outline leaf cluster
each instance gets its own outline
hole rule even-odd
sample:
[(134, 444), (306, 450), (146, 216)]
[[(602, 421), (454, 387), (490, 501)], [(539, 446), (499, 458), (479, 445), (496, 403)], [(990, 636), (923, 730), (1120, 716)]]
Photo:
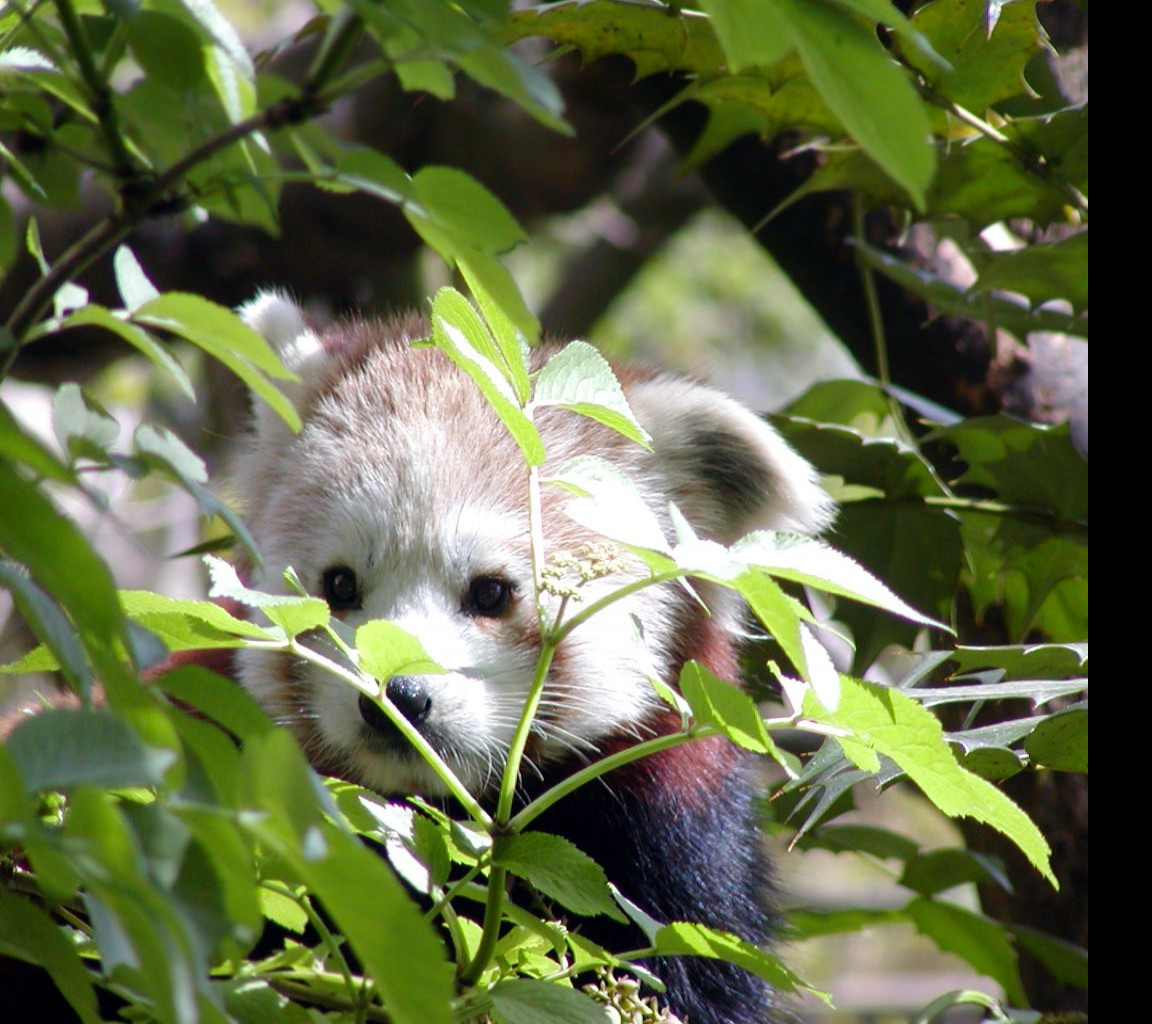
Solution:
[[(392, 203), (470, 291), (441, 290), (431, 305), (432, 340), (476, 382), (522, 450), (540, 593), (548, 589), (539, 516), (540, 488), (565, 487), (573, 515), (644, 567), (640, 578), (598, 602), (540, 600), (544, 650), (494, 809), (478, 804), (411, 726), (410, 739), (460, 801), (459, 821), (430, 805), (400, 806), (313, 773), (295, 743), (237, 687), (200, 667), (182, 667), (145, 686), (140, 674), (172, 652), (258, 647), (323, 661), (300, 635), (324, 629), (347, 660), (326, 665), (406, 729), (377, 682), (404, 667), (433, 670), (418, 644), (387, 622), (345, 635), (320, 599), (252, 593), (218, 560), (210, 570), (219, 603), (124, 591), (59, 496), (100, 505), (92, 474), (165, 481), (189, 494), (259, 559), (239, 517), (210, 491), (204, 462), (172, 433), (146, 424), (130, 432), (75, 383), (59, 388), (50, 447), (0, 402), (0, 581), (41, 645), (8, 672), (57, 671), (79, 702), (23, 721), (0, 749), (0, 954), (42, 965), (80, 1020), (99, 1021), (98, 993), (111, 993), (138, 1016), (167, 1021), (346, 1020), (552, 1022), (606, 1019), (576, 979), (620, 970), (655, 984), (642, 962), (655, 954), (721, 957), (762, 975), (783, 992), (805, 987), (772, 955), (692, 922), (655, 922), (612, 890), (598, 865), (568, 842), (529, 829), (539, 813), (623, 762), (718, 734), (779, 764), (776, 806), (801, 845), (848, 851), (894, 865), (909, 901), (891, 910), (792, 915), (799, 937), (906, 922), (999, 983), (1008, 1003), (1024, 1003), (1016, 950), (1029, 949), (1059, 979), (1086, 986), (1086, 954), (1063, 941), (959, 907), (942, 896), (959, 883), (1009, 884), (998, 861), (963, 850), (927, 850), (911, 838), (834, 822), (859, 786), (911, 781), (946, 815), (972, 817), (1002, 832), (1051, 878), (1047, 841), (994, 783), (1024, 771), (1087, 772), (1087, 468), (1062, 428), (934, 414), (924, 435), (884, 383), (832, 382), (803, 397), (780, 428), (827, 475), (842, 504), (834, 545), (761, 534), (727, 548), (697, 539), (674, 511), (675, 535), (667, 537), (628, 480), (589, 457), (542, 481), (537, 409), (588, 416), (646, 445), (609, 366), (588, 345), (571, 345), (533, 377), (525, 357), (540, 328), (499, 256), (526, 237), (501, 202), (465, 172), (432, 166), (407, 171), (385, 154), (344, 144), (317, 119), (334, 102), (379, 74), (395, 73), (403, 87), (448, 99), (465, 74), (558, 130), (568, 131), (553, 82), (507, 43), (533, 35), (596, 57), (627, 55), (640, 76), (677, 72), (685, 85), (673, 104), (702, 103), (709, 118), (690, 160), (701, 163), (743, 133), (791, 134), (822, 159), (802, 191), (850, 188), (865, 205), (888, 203), (954, 239), (973, 262), (975, 282), (963, 288), (857, 240), (862, 273), (884, 273), (949, 315), (973, 317), (1018, 333), (1059, 328), (1086, 336), (1087, 109), (1029, 95), (1024, 75), (1047, 46), (1030, 0), (1006, 5), (937, 0), (904, 17), (882, 0), (731, 0), (694, 10), (600, 0), (513, 12), (500, 0), (323, 3), (300, 35), (320, 39), (303, 81), (278, 79), (211, 4), (162, 0), (132, 4), (10, 3), (0, 15), (0, 174), (41, 210), (73, 205), (89, 179), (108, 191), (113, 210), (65, 252), (45, 252), (34, 217), (22, 228), (0, 195), (0, 273), (12, 266), (22, 241), (42, 272), (0, 333), (0, 376), (26, 345), (77, 327), (100, 327), (127, 342), (180, 392), (195, 393), (182, 351), (218, 359), (293, 428), (297, 415), (279, 387), (291, 378), (264, 341), (229, 311), (197, 295), (157, 291), (122, 239), (147, 217), (221, 218), (275, 231), (280, 188), (295, 179)], [(773, 640), (754, 655), (784, 707), (769, 710), (693, 663), (679, 680), (651, 681), (680, 716), (682, 729), (594, 764), (520, 809), (512, 804), (519, 764), (553, 652), (574, 629), (633, 589), (699, 580), (737, 592)], [(647, 937), (643, 950), (599, 950), (569, 923), (595, 913), (632, 920)], [(1055, 241), (1000, 252), (981, 233), (996, 221), (1071, 226)], [(94, 259), (114, 252), (120, 307), (93, 304), (74, 280)], [(894, 644), (920, 653), (880, 683), (861, 678)], [(835, 665), (821, 640), (832, 629), (853, 642), (852, 664)], [(951, 645), (994, 620), (1010, 646)], [(798, 728), (823, 741), (814, 756), (798, 758), (783, 739)], [(357, 64), (350, 56), (366, 34), (377, 56)], [(272, 951), (260, 941), (271, 923), (285, 938)], [(988, 723), (982, 710), (1029, 706)], [(97, 679), (106, 705), (90, 702)]]

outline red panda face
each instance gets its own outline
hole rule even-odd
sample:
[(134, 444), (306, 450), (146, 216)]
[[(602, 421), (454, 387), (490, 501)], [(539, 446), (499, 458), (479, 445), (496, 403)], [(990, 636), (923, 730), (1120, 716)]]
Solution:
[[(255, 434), (236, 464), (236, 481), (265, 564), (250, 581), (258, 589), (284, 593), (283, 571), (288, 567), (350, 627), (387, 618), (417, 637), (444, 673), (398, 676), (381, 682), (395, 705), (478, 796), (498, 786), (504, 758), (532, 683), (539, 653), (539, 615), (530, 554), (527, 473), (518, 448), (472, 382), (436, 349), (410, 347), (420, 325), (351, 324), (314, 334), (291, 302), (265, 295), (246, 309), (247, 321), (267, 336), (302, 379), (292, 395), (304, 426), (296, 435), (266, 410), (258, 410)], [(546, 410), (536, 420), (549, 455), (543, 475), (579, 454), (597, 454), (634, 478), (657, 517), (666, 524), (673, 500), (702, 535), (728, 542), (752, 527), (819, 528), (829, 506), (808, 468), (763, 422), (710, 389), (675, 379), (625, 372), (624, 391), (654, 440), (653, 453), (570, 411)], [(672, 585), (642, 591), (575, 629), (556, 653), (523, 771), (542, 772), (559, 761), (592, 759), (611, 737), (644, 735), (662, 705), (648, 678), (673, 676), (685, 656), (683, 640), (706, 616), (683, 588)], [(443, 785), (372, 701), (332, 674), (286, 655), (247, 651), (240, 658), (240, 678), (275, 718), (294, 729), (316, 767), (382, 792), (440, 794)], [(546, 555), (602, 540), (566, 514), (567, 492), (546, 488), (542, 498)], [(612, 575), (581, 586), (584, 604), (642, 573), (640, 561), (624, 559)], [(336, 656), (329, 641), (316, 637), (309, 642), (328, 656)], [(543, 594), (547, 614), (555, 614), (561, 599)], [(726, 628), (722, 615), (708, 628)]]

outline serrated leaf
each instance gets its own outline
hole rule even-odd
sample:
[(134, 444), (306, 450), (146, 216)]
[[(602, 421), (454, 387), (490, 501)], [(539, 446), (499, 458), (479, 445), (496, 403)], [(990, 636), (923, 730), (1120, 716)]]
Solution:
[(596, 456), (579, 456), (562, 465), (546, 482), (563, 487), (578, 496), (565, 506), (566, 513), (582, 525), (610, 539), (627, 545), (667, 554), (671, 551), (656, 515), (646, 503), (632, 480), (614, 465)]
[(514, 11), (506, 19), (507, 30), (512, 40), (531, 35), (545, 36), (556, 43), (578, 49), (587, 64), (609, 54), (625, 54), (635, 63), (637, 79), (654, 73), (681, 69), (711, 78), (722, 72), (724, 57), (710, 21), (687, 12), (675, 13), (666, 8), (622, 5), (606, 0), (594, 0), (589, 3), (556, 4), (544, 10)]
[(980, 0), (938, 0), (920, 7), (912, 17), (911, 24), (927, 37), (935, 49), (947, 62), (947, 67), (934, 66), (906, 45), (906, 41), (898, 37), (895, 44), (912, 64), (922, 71), (933, 89), (957, 104), (981, 116), (990, 107), (1006, 99), (1031, 93), (1023, 76), (1028, 62), (1045, 47), (1046, 42), (1032, 2), (1002, 4), (991, 32), (986, 21), (990, 5)]
[(152, 787), (160, 785), (167, 770), (177, 758), (172, 751), (146, 745), (137, 733), (110, 711), (100, 708), (75, 709), (55, 707), (25, 719), (8, 737), (7, 748), (29, 793), (88, 785), (105, 788), (122, 787)]
[(948, 628), (922, 614), (895, 595), (884, 583), (846, 555), (817, 539), (795, 535), (778, 535), (753, 532), (732, 547), (732, 553), (775, 577), (786, 579), (868, 604), (921, 625), (942, 628)]
[(850, 731), (850, 738), (836, 740), (850, 757), (866, 749), (892, 759), (942, 812), (951, 817), (967, 816), (990, 825), (1012, 840), (1044, 876), (1056, 884), (1049, 863), (1050, 849), (1044, 837), (1023, 811), (999, 790), (981, 778), (963, 769), (945, 740), (940, 720), (899, 691), (843, 676), (842, 702), (838, 711), (831, 714), (819, 707), (812, 696), (805, 703), (805, 713), (815, 719)]
[(684, 922), (673, 922), (660, 929), (654, 942), (660, 955), (692, 955), (724, 960), (742, 967), (767, 981), (779, 992), (787, 993), (804, 991), (831, 1005), (828, 994), (812, 987), (771, 954), (731, 934), (701, 925)]
[(1037, 243), (1022, 249), (993, 254), (982, 267), (977, 281), (968, 290), (974, 294), (996, 289), (1024, 294), (1035, 305), (1057, 299), (1067, 300), (1078, 315), (1088, 307), (1088, 230), (1083, 231), (1052, 243)]
[(120, 595), (126, 614), (134, 621), (159, 637), (171, 651), (212, 649), (213, 648), (242, 646), (244, 638), (270, 640), (276, 637), (257, 625), (232, 615), (218, 603), (202, 600), (173, 598), (146, 591), (121, 591)]
[(698, 724), (716, 724), (733, 743), (760, 754), (770, 754), (779, 761), (780, 754), (768, 733), (756, 704), (736, 686), (721, 679), (697, 662), (689, 661), (682, 669), (679, 682), (681, 692), (689, 704)]
[(419, 640), (398, 625), (385, 620), (373, 620), (357, 628), (354, 641), (359, 655), (359, 667), (384, 683), (393, 676), (402, 675), (438, 673), (445, 670), (427, 654)]
[(584, 993), (562, 985), (528, 978), (514, 978), (498, 982), (489, 992), (493, 1005), (493, 1015), (497, 1024), (609, 1024), (610, 1019), (604, 1007), (600, 1006)]
[(527, 880), (544, 895), (582, 916), (605, 915), (621, 922), (625, 919), (611, 897), (603, 869), (590, 857), (568, 840), (548, 833), (531, 832), (510, 836), (497, 836), (493, 850), (493, 860), (514, 874)]
[(200, 296), (186, 293), (168, 292), (136, 309), (133, 320), (150, 327), (170, 331), (193, 343), (228, 367), (262, 398), (295, 430), (300, 429), (300, 417), (293, 405), (268, 379), (294, 380), (296, 376), (286, 369), (267, 341), (229, 310)]
[(330, 607), (324, 600), (318, 598), (268, 594), (250, 589), (241, 582), (233, 567), (219, 558), (206, 555), (205, 560), (211, 581), (210, 596), (228, 598), (248, 607), (258, 608), (291, 637), (329, 623)]
[(646, 448), (651, 448), (651, 439), (632, 412), (611, 366), (595, 348), (582, 341), (573, 341), (552, 356), (537, 376), (533, 397), (533, 405), (561, 407), (588, 417), (606, 425)]
[(1024, 746), (1034, 766), (1052, 769), (1088, 773), (1088, 713), (1086, 709), (1069, 709), (1052, 716), (1039, 724), (1025, 740)]
[(961, 957), (981, 974), (993, 978), (1002, 985), (1011, 1004), (1022, 1005), (1027, 1001), (1018, 970), (1016, 953), (1001, 924), (957, 906), (940, 901), (918, 898), (908, 903), (905, 912), (921, 933), (931, 939), (942, 950)]
[(463, 325), (455, 320), (459, 312), (449, 294), (443, 298), (439, 293), (433, 303), (432, 322), (434, 339), (438, 347), (475, 382), (522, 451), (528, 466), (542, 465), (546, 455), (543, 443), (535, 426), (523, 410), (512, 386), (499, 367), (474, 345), (468, 331), (478, 324), (489, 341), (490, 337), (477, 316), (475, 321), (465, 320)]

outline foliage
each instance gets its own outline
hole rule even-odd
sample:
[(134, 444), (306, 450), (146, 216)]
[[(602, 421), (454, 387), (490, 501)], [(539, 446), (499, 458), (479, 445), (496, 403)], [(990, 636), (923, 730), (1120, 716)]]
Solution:
[[(545, 646), (495, 808), (481, 806), (389, 703), (375, 680), (423, 656), (384, 624), (341, 635), (321, 600), (253, 594), (220, 561), (213, 564), (214, 593), (247, 609), (239, 618), (219, 604), (116, 591), (112, 575), (56, 496), (93, 496), (84, 479), (94, 471), (171, 480), (250, 545), (242, 524), (209, 490), (203, 462), (167, 431), (145, 425), (124, 441), (119, 424), (73, 383), (59, 389), (53, 413), (60, 454), (43, 445), (0, 403), (0, 579), (42, 645), (9, 671), (57, 670), (82, 703), (24, 721), (0, 750), (0, 840), (7, 849), (0, 898), (0, 953), (42, 965), (82, 1021), (99, 1021), (98, 992), (112, 992), (142, 1018), (171, 1021), (356, 1019), (589, 1021), (606, 1019), (574, 977), (626, 968), (655, 951), (726, 957), (791, 990), (804, 985), (770, 954), (689, 922), (645, 922), (650, 946), (622, 958), (507, 900), (507, 876), (524, 879), (562, 913), (637, 916), (581, 851), (528, 828), (542, 811), (611, 768), (668, 746), (720, 734), (781, 764), (780, 799), (800, 843), (896, 862), (909, 902), (891, 910), (792, 915), (800, 936), (904, 920), (999, 983), (1009, 1004), (1024, 1001), (1015, 949), (1026, 946), (1060, 978), (1086, 985), (1086, 953), (942, 899), (958, 883), (1009, 884), (998, 861), (963, 850), (925, 850), (912, 838), (835, 822), (859, 785), (911, 780), (947, 815), (971, 815), (1002, 831), (1049, 877), (1047, 841), (995, 783), (1022, 771), (1087, 771), (1087, 469), (1063, 430), (996, 418), (939, 422), (918, 436), (883, 381), (826, 383), (801, 398), (781, 427), (838, 488), (837, 547), (759, 534), (727, 549), (647, 524), (628, 483), (587, 459), (543, 483), (535, 411), (552, 405), (595, 418), (644, 444), (606, 364), (588, 347), (570, 348), (530, 381), (523, 351), (540, 329), (498, 256), (525, 237), (501, 203), (464, 172), (428, 166), (409, 174), (385, 155), (340, 143), (316, 117), (371, 76), (395, 71), (405, 88), (450, 97), (460, 73), (510, 98), (551, 128), (567, 131), (554, 85), (508, 44), (535, 35), (595, 57), (626, 54), (641, 75), (682, 72), (681, 102), (703, 103), (709, 120), (690, 160), (702, 162), (740, 134), (793, 132), (826, 155), (804, 190), (851, 188), (864, 204), (893, 204), (958, 239), (978, 272), (967, 292), (859, 243), (861, 275), (886, 274), (954, 314), (978, 316), (1017, 332), (1058, 327), (1086, 335), (1087, 108), (1053, 109), (1033, 97), (1011, 118), (1000, 107), (1027, 94), (1023, 73), (1045, 44), (1032, 4), (935, 0), (906, 18), (882, 0), (710, 0), (701, 11), (601, 0), (510, 13), (502, 0), (318, 3), (316, 57), (299, 85), (260, 70), (227, 20), (206, 2), (10, 4), (0, 16), (0, 154), (5, 178), (44, 210), (75, 204), (84, 175), (110, 192), (113, 210), (64, 253), (45, 253), (33, 218), (22, 239), (43, 270), (0, 333), (3, 374), (25, 345), (82, 325), (113, 331), (186, 394), (194, 384), (167, 339), (176, 338), (220, 361), (293, 426), (294, 411), (277, 388), (287, 375), (268, 345), (228, 311), (197, 295), (157, 292), (123, 240), (134, 225), (159, 214), (225, 218), (275, 231), (278, 193), (286, 179), (363, 192), (397, 206), (424, 241), (461, 275), (473, 298), (442, 289), (432, 304), (433, 341), (474, 378), (524, 451), (526, 496), (554, 483), (577, 492), (583, 515), (649, 565), (645, 586), (696, 576), (739, 592), (775, 640), (772, 669), (782, 704), (767, 717), (743, 692), (692, 664), (667, 698), (682, 712), (684, 728), (594, 764), (520, 809), (512, 801), (520, 759), (552, 653), (599, 605), (541, 623)], [(434, 808), (386, 805), (374, 794), (314, 775), (294, 743), (242, 691), (202, 668), (183, 667), (144, 687), (139, 674), (174, 651), (257, 645), (323, 661), (298, 635), (318, 627), (359, 658), (328, 668), (378, 701), (457, 795), (467, 818), (453, 822)], [(1006, 218), (1081, 226), (1058, 242), (996, 253), (978, 233)], [(803, 586), (824, 591), (839, 628), (855, 640), (854, 675), (836, 671), (817, 638), (826, 625), (795, 596)], [(122, 307), (91, 303), (74, 278), (113, 250)], [(977, 621), (1002, 617), (1013, 646), (952, 646), (940, 621), (967, 637), (966, 607)], [(912, 668), (881, 684), (859, 678), (894, 643), (921, 652)], [(20, 243), (14, 216), (0, 197), (0, 268), (11, 266)], [(976, 725), (980, 707), (1023, 698), (1029, 714)], [(778, 739), (797, 727), (825, 740), (801, 762)], [(258, 943), (267, 920), (290, 938), (271, 952)], [(349, 57), (366, 32), (380, 55), (362, 64)], [(106, 692), (107, 708), (88, 706), (94, 678)], [(427, 913), (410, 898), (400, 878), (430, 901)], [(382, 845), (391, 867), (358, 839)]]

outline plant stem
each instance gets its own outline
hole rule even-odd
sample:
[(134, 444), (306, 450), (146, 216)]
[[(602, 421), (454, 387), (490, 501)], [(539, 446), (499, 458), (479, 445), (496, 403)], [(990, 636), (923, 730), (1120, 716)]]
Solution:
[(78, 16), (71, 0), (57, 0), (56, 5), (64, 31), (85, 83), (92, 96), (92, 106), (101, 126), (111, 156), (115, 175), (124, 183), (130, 182), (136, 177), (137, 169), (122, 135), (111, 92), (106, 80), (94, 61), (91, 46), (81, 20)]
[(464, 810), (480, 825), (491, 832), (493, 825), (492, 818), (480, 805), (448, 765), (428, 742), (396, 708), (377, 684), (359, 670), (349, 669), (292, 638), (287, 642), (286, 649), (292, 654), (325, 669), (375, 700), (393, 723), (432, 768)]
[[(883, 318), (873, 270), (862, 257), (862, 248), (856, 246), (856, 261), (868, 314), (870, 333), (873, 341), (876, 375), (882, 385), (894, 424), (902, 439), (912, 444), (915, 440), (908, 429), (900, 403), (890, 392), (892, 381)], [(866, 243), (865, 212), (861, 195), (853, 198), (854, 234), (859, 243)]]
[[(307, 120), (326, 108), (338, 93), (326, 89), (351, 52), (363, 27), (357, 16), (335, 18), (298, 97), (287, 98), (205, 140), (162, 173), (131, 194), (121, 193), (122, 206), (71, 246), (50, 271), (31, 287), (5, 324), (16, 343), (0, 358), (0, 380), (6, 378), (32, 326), (40, 319), (60, 287), (77, 276), (161, 206), (166, 210), (180, 208), (189, 197), (170, 194), (194, 168), (229, 146), (263, 130), (270, 130)], [(87, 84), (99, 96), (103, 94), (110, 121), (101, 120), (117, 163), (117, 173), (127, 177), (116, 150), (124, 145), (107, 92), (107, 85), (91, 58), (91, 52), (69, 0), (63, 0), (59, 5), (62, 19), (74, 18), (76, 37), (68, 33)], [(125, 148), (129, 171), (133, 170)]]
[(461, 983), (467, 985), (475, 985), (493, 956), (499, 936), (506, 893), (507, 869), (494, 863), (491, 867), (489, 873), (482, 934), (475, 954), (470, 964), (460, 976)]
[(721, 730), (715, 726), (703, 724), (694, 727), (690, 733), (677, 732), (667, 734), (650, 739), (596, 761), (567, 777), (529, 803), (508, 822), (508, 830), (515, 833), (525, 830), (534, 820), (567, 795), (589, 782), (622, 766), (660, 752), (686, 743), (720, 734)]
[(546, 642), (542, 647), (534, 676), (525, 705), (510, 745), (504, 773), (502, 779), (495, 820), (496, 825), (503, 830), (511, 818), (512, 808), (522, 758), (540, 702), (547, 677), (556, 649), (556, 643)]

